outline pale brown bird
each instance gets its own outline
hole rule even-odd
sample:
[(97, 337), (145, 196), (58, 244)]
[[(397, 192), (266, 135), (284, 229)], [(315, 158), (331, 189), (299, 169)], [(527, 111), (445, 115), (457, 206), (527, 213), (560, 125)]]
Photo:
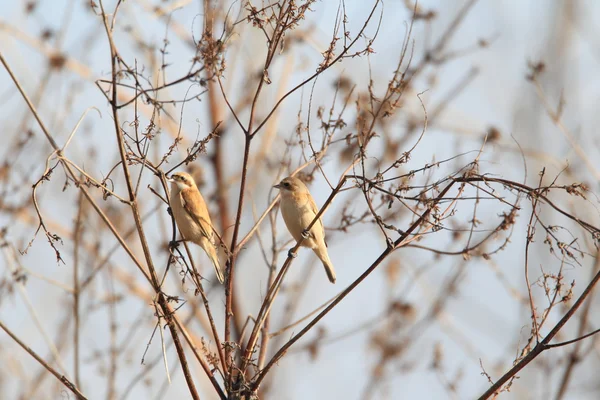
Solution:
[(219, 263), (214, 238), (214, 233), (209, 213), (205, 202), (196, 185), (195, 181), (188, 173), (182, 172), (175, 172), (168, 180), (172, 183), (169, 201), (173, 216), (184, 240), (193, 242), (202, 247), (212, 262), (219, 282), (224, 283), (224, 274)]
[(298, 243), (303, 237), (303, 232), (306, 236), (301, 245), (312, 249), (313, 251), (322, 262), (329, 279), (334, 284), (336, 280), (336, 276), (334, 268), (329, 258), (326, 245), (324, 228), (321, 217), (315, 222), (309, 232), (305, 232), (307, 228), (317, 215), (318, 209), (306, 185), (300, 179), (293, 177), (287, 177), (273, 187), (280, 189), (281, 197), (281, 202), (280, 207), (286, 226), (293, 237)]

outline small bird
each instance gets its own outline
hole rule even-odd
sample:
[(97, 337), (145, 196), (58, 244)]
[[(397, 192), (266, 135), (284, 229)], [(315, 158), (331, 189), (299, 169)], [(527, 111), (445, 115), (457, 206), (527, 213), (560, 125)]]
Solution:
[(190, 174), (183, 172), (175, 172), (168, 180), (172, 183), (169, 201), (173, 216), (184, 240), (193, 242), (202, 247), (212, 262), (219, 282), (224, 283), (224, 275), (218, 260), (214, 238), (213, 228), (206, 204), (196, 185), (195, 181)]
[(329, 258), (326, 245), (324, 228), (321, 217), (315, 222), (308, 233), (306, 229), (316, 216), (319, 211), (306, 185), (300, 179), (293, 177), (287, 177), (273, 187), (280, 190), (281, 196), (281, 212), (286, 225), (293, 238), (299, 242), (304, 236), (305, 238), (301, 245), (312, 249), (313, 251), (322, 262), (330, 282), (335, 283), (336, 279), (334, 268)]

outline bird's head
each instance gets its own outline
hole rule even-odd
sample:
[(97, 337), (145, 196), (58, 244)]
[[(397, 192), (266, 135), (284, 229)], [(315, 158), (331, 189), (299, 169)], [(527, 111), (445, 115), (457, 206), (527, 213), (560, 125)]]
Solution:
[(273, 187), (280, 190), (282, 196), (290, 195), (293, 194), (308, 193), (308, 189), (304, 183), (300, 179), (293, 177), (286, 177), (278, 184)]
[(167, 179), (172, 183), (173, 187), (177, 187), (180, 190), (196, 187), (195, 182), (191, 175), (185, 172), (176, 172), (171, 175), (171, 177)]

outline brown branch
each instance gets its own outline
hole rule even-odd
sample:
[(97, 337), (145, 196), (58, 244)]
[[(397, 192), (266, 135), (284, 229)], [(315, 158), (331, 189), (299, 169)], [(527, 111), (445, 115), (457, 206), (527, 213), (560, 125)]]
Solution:
[[(557, 400), (561, 400), (566, 393), (571, 376), (576, 364), (581, 360), (582, 355), (580, 352), (582, 343), (582, 340), (594, 334), (598, 333), (598, 330), (586, 335), (583, 334), (588, 324), (590, 310), (593, 303), (592, 300), (593, 293), (583, 307), (579, 321), (579, 325), (577, 334), (578, 338), (567, 342), (569, 344), (574, 342), (577, 342), (572, 351), (571, 351), (567, 360), (567, 364), (564, 370), (555, 399)], [(591, 272), (592, 276), (600, 271), (600, 254), (597, 253), (596, 256), (594, 269)], [(554, 347), (561, 345), (561, 343), (551, 345)]]
[[(145, 270), (142, 264), (136, 257), (131, 249), (112, 223), (96, 202), (92, 197), (87, 189), (84, 185), (77, 186), (83, 193), (86, 198), (95, 211), (101, 218), (122, 247), (135, 264), (146, 279), (150, 282), (150, 279)], [(38, 123), (44, 134), (50, 143), (57, 155), (62, 156), (62, 152), (51, 135), (39, 116), (36, 109), (33, 105), (9, 66), (1, 52), (0, 55), (0, 60), (9, 74)], [(73, 180), (77, 180), (77, 176), (69, 164), (62, 162), (63, 165), (68, 174)]]
[[(404, 241), (408, 238), (410, 234), (425, 222), (436, 204), (434, 200), (428, 208), (397, 240), (393, 242), (393, 246), (388, 246), (363, 274), (353, 282), (329, 305), (313, 319), (297, 334), (292, 337), (287, 343), (282, 346), (272, 358), (264, 369), (261, 371), (253, 382), (252, 389), (256, 391), (270, 369), (286, 352), (290, 347), (310, 330), (325, 316), (334, 308), (367, 277), (377, 268), (386, 257), (399, 247), (402, 247)], [(438, 194), (437, 198), (442, 198), (452, 187), (456, 181), (452, 181)]]
[[(242, 167), (239, 196), (235, 224), (230, 249), (236, 248), (242, 216), (243, 207), (251, 141), (253, 136), (251, 134), (253, 127), (259, 97), (265, 82), (264, 76), (260, 78), (250, 109), (248, 126), (244, 131), (244, 155)], [(231, 318), (233, 315), (233, 304), (235, 304), (234, 295), (235, 297), (234, 286), (236, 253), (232, 250), (229, 260), (229, 272), (226, 284), (226, 292), (225, 337), (227, 362), (230, 362), (231, 348), (228, 343), (231, 341)], [(273, 39), (270, 41), (263, 70), (267, 72), (277, 48), (279, 41), (286, 30), (281, 25), (286, 14), (281, 7), (278, 17)], [(231, 377), (228, 373), (227, 380), (229, 387), (231, 387)]]
[(259, 125), (252, 131), (248, 131), (251, 137), (255, 136), (271, 117), (286, 98), (310, 82), (339, 61), (346, 56), (349, 51), (353, 46), (362, 36), (365, 30), (369, 24), (381, 0), (376, 0), (376, 1), (363, 25), (356, 36), (356, 37), (349, 45), (344, 48), (342, 52), (325, 65), (321, 67), (313, 74), (294, 87), (279, 99), (275, 104), (271, 110)]
[(80, 246), (82, 239), (83, 224), (84, 212), (83, 193), (79, 191), (78, 202), (78, 211), (74, 229), (73, 277), (73, 315), (74, 319), (73, 336), (73, 362), (74, 366), (75, 382), (77, 386), (81, 387), (80, 376), (80, 342), (79, 338), (80, 332), (80, 294), (81, 296), (79, 277), (79, 270), (80, 266), (79, 262)]
[[(244, 351), (240, 369), (244, 372), (250, 360), (250, 357), (253, 352), (257, 342), (258, 334), (267, 315), (273, 303), (282, 281), (294, 258), (294, 257), (304, 240), (303, 236), (288, 253), (288, 256), (285, 261), (273, 283), (268, 290), (259, 312), (256, 318), (256, 322)], [(344, 185), (348, 177), (344, 176), (339, 182), (312, 221), (305, 230), (309, 232), (312, 227), (321, 217), (324, 212)]]
[(600, 279), (600, 271), (598, 271), (574, 304), (544, 338), (522, 359), (516, 364), (500, 378), (487, 390), (478, 399), (483, 400), (487, 399), (491, 396), (497, 395), (504, 384), (513, 377), (526, 366), (544, 351), (558, 345), (565, 345), (580, 340), (597, 333), (596, 331), (572, 341), (567, 342), (555, 345), (550, 344), (550, 342), (576, 312), (593, 290)]
[(6, 332), (11, 338), (33, 357), (48, 371), (53, 375), (66, 387), (76, 395), (78, 399), (87, 400), (86, 396), (81, 393), (75, 384), (71, 382), (68, 378), (63, 375), (59, 373), (47, 363), (30, 348), (26, 345), (11, 331), (0, 321), (0, 328)]
[[(201, 280), (197, 276), (195, 281), (197, 286), (197, 289), (201, 296), (209, 322), (212, 334), (217, 346), (217, 350), (223, 371), (224, 374), (226, 370), (226, 366), (225, 357), (223, 351), (223, 347), (211, 310), (206, 293), (202, 284)], [(188, 244), (185, 241), (184, 244), (190, 263), (193, 263), (193, 259), (192, 259)], [(195, 266), (193, 267), (194, 275), (197, 274)]]
[[(101, 14), (110, 48), (112, 84), (112, 96), (110, 100), (113, 116), (114, 128), (120, 156), (122, 168), (129, 196), (130, 206), (142, 248), (150, 275), (151, 283), (158, 297), (158, 302), (163, 312), (173, 339), (175, 346), (188, 387), (191, 395), (194, 400), (200, 399), (189, 369), (185, 353), (179, 339), (175, 323), (173, 321), (172, 314), (167, 301), (161, 290), (160, 283), (154, 266), (150, 249), (145, 234), (138, 208), (138, 204), (129, 169), (123, 135), (120, 126), (118, 111), (117, 82), (118, 68), (117, 64), (119, 57), (116, 46), (113, 40), (112, 31), (113, 27), (108, 25), (108, 17), (104, 8), (103, 1), (100, 0)], [(113, 25), (118, 9), (120, 3), (117, 3), (113, 12)]]
[[(270, 336), (269, 332), (270, 326), (270, 314), (266, 316), (261, 333), (261, 337), (260, 350), (258, 360), (258, 371), (263, 368), (267, 353)], [(271, 254), (272, 260), (269, 266), (269, 271), (267, 289), (272, 285), (275, 280), (275, 274), (277, 263), (277, 256), (278, 252), (275, 244), (276, 240), (275, 217), (271, 213), (271, 227), (272, 225), (271, 234), (272, 245)], [(260, 232), (258, 236), (260, 239)]]

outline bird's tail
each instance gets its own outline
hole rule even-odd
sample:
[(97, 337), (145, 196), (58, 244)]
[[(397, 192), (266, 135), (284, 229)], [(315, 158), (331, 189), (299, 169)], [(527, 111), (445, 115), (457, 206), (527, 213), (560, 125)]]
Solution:
[(223, 271), (219, 262), (218, 257), (215, 246), (209, 240), (205, 240), (202, 246), (211, 260), (213, 264), (217, 278), (220, 283), (224, 283), (225, 279)]
[(330, 260), (325, 246), (320, 246), (314, 249), (313, 249), (315, 253), (322, 262), (326, 273), (331, 283), (336, 283), (336, 275), (335, 270)]
[(327, 274), (328, 277), (331, 283), (335, 283), (336, 281), (336, 276), (334, 268), (330, 261), (328, 262), (323, 261), (323, 265)]

